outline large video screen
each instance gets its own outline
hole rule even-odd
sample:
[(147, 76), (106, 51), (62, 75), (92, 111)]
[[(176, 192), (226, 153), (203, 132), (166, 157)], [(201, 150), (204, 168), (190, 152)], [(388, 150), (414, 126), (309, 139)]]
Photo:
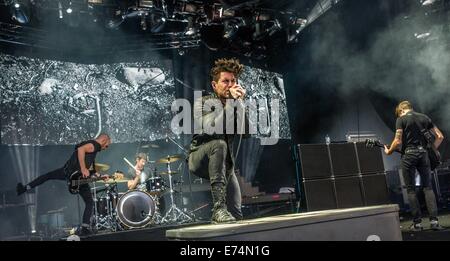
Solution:
[[(156, 59), (143, 62), (103, 64), (83, 64), (0, 54), (0, 98), (1, 144), (28, 144), (39, 145), (74, 144), (93, 137), (102, 132), (109, 133), (114, 143), (124, 143), (150, 141), (162, 139), (172, 134), (170, 123), (175, 113), (171, 111), (171, 105), (175, 98), (174, 77), (171, 60)], [(277, 99), (279, 103), (279, 138), (285, 139), (290, 138), (289, 125), (283, 79), (280, 74), (246, 66), (239, 83), (246, 88), (249, 99), (265, 100), (267, 105), (259, 107), (259, 113), (266, 113), (270, 119), (273, 115), (272, 100)], [(256, 135), (256, 137), (267, 137), (267, 135)]]
[[(258, 101), (258, 114), (262, 114), (267, 115), (267, 124), (269, 128), (273, 130), (273, 126), (270, 125), (273, 122), (272, 117), (279, 117), (278, 121), (279, 129), (278, 138), (285, 139), (291, 139), (289, 121), (287, 109), (285, 89), (283, 78), (281, 74), (256, 68), (245, 66), (242, 74), (239, 79), (239, 84), (247, 90), (247, 99), (253, 99)], [(261, 131), (258, 127), (258, 135), (255, 137), (270, 137), (272, 133), (265, 134), (265, 131)], [(271, 108), (275, 101), (277, 101), (279, 111), (277, 115), (274, 114), (275, 108)]]
[(170, 61), (158, 60), (133, 63), (98, 64), (83, 64), (22, 57), (0, 54), (0, 100), (1, 140), (3, 144), (73, 144), (95, 136), (99, 132), (108, 132), (115, 143), (121, 143), (161, 139), (170, 133), (170, 121), (173, 116), (170, 110), (170, 105), (175, 98), (174, 80)]

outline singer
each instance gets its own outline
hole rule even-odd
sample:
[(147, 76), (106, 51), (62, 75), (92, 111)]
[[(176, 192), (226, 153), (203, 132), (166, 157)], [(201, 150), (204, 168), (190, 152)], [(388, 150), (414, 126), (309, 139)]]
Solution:
[[(190, 147), (189, 162), (189, 169), (191, 174), (210, 180), (213, 204), (213, 210), (211, 220), (213, 224), (228, 222), (232, 222), (242, 219), (241, 202), (241, 194), (239, 184), (235, 174), (234, 168), (235, 160), (233, 156), (233, 141), (237, 133), (236, 128), (234, 133), (225, 132), (219, 133), (209, 133), (203, 132), (198, 134), (194, 134)], [(241, 65), (237, 59), (218, 59), (211, 71), (210, 75), (212, 79), (211, 85), (214, 93), (202, 97), (194, 102), (194, 120), (201, 126), (224, 126), (223, 123), (227, 122), (226, 115), (231, 115), (224, 112), (231, 110), (234, 116), (235, 111), (228, 101), (243, 101), (247, 91), (238, 84), (238, 79), (243, 69), (243, 65)], [(209, 102), (212, 100), (224, 106), (218, 115), (217, 110), (206, 109), (205, 102)], [(244, 117), (243, 124), (248, 131), (248, 117)], [(244, 108), (242, 102), (236, 102), (237, 109)], [(234, 122), (237, 117), (233, 117)]]

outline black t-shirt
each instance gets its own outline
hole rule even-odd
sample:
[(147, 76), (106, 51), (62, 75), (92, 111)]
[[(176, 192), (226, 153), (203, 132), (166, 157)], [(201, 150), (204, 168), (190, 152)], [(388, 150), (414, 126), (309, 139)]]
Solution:
[(82, 146), (89, 143), (93, 144), (94, 148), (94, 152), (85, 154), (85, 164), (86, 168), (90, 169), (91, 166), (95, 163), (95, 159), (97, 152), (101, 151), (101, 145), (97, 142), (94, 140), (90, 140), (82, 142), (76, 145), (73, 153), (67, 162), (66, 161), (65, 167), (68, 172), (73, 172), (81, 169), (79, 165), (77, 149)]
[(401, 117), (397, 118), (396, 125), (396, 129), (403, 129), (402, 144), (402, 152), (407, 148), (415, 147), (420, 146), (426, 146), (427, 142), (424, 137), (420, 130), (424, 128), (428, 130), (433, 128), (434, 126), (431, 120), (428, 116), (424, 114), (411, 111)]

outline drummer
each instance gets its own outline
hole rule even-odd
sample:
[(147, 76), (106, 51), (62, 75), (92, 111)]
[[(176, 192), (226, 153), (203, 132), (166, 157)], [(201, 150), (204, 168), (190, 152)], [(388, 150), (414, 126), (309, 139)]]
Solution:
[(134, 168), (130, 168), (128, 172), (129, 177), (130, 179), (127, 184), (129, 190), (138, 189), (145, 189), (145, 182), (147, 178), (149, 178), (144, 171), (144, 168), (147, 162), (147, 158), (148, 158), (147, 154), (143, 153), (138, 153), (135, 158), (135, 163)]

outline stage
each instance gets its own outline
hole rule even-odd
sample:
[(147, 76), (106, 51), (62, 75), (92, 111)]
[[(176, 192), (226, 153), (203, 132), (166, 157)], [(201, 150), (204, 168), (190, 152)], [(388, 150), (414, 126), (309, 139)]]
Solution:
[[(232, 241), (320, 241), (353, 240), (361, 241), (372, 240), (382, 240), (395, 241), (402, 240), (402, 236), (397, 205), (381, 205), (377, 206), (297, 213), (245, 220), (234, 223), (213, 225), (205, 222), (200, 222), (184, 224), (159, 226), (108, 233), (101, 232), (97, 234), (80, 238), (81, 241), (164, 241), (168, 240), (187, 241), (221, 241), (225, 240)], [(59, 240), (70, 240), (71, 238), (64, 237)]]

